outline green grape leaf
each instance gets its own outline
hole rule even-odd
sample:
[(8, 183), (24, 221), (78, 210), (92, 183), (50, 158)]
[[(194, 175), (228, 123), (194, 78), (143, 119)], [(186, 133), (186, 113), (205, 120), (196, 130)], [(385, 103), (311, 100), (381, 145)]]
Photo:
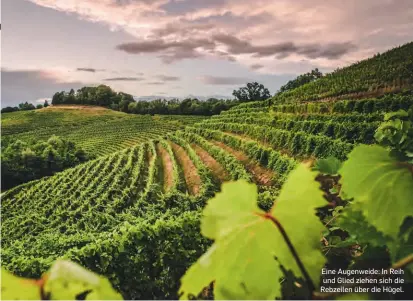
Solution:
[(204, 211), (204, 216), (201, 222), (201, 230), (203, 235), (216, 240), (213, 245), (186, 273), (181, 280), (182, 284), (180, 289), (181, 297), (185, 299), (191, 294), (196, 295), (206, 286), (215, 280), (214, 291), (215, 299), (274, 299), (280, 292), (279, 280), (283, 275), (273, 255), (280, 238), (273, 224), (264, 218), (265, 212), (258, 208), (256, 201), (258, 195), (256, 186), (242, 180), (235, 182), (229, 182), (222, 185), (222, 191), (209, 201)]
[[(278, 199), (273, 206), (272, 213), (281, 223), (286, 231), (297, 251), (300, 258), (316, 286), (319, 282), (320, 271), (324, 265), (326, 260), (322, 254), (320, 241), (322, 232), (326, 229), (317, 216), (315, 208), (327, 205), (327, 201), (324, 199), (320, 184), (315, 179), (317, 173), (309, 170), (304, 164), (298, 166), (295, 170), (291, 172), (286, 182), (283, 186)], [(281, 263), (287, 268), (291, 268), (296, 275), (302, 275), (289, 251), (288, 250), (284, 250), (276, 253)], [(278, 250), (281, 247), (285, 248), (288, 247), (284, 244), (278, 246)]]
[[(398, 240), (393, 243), (388, 245), (392, 261), (394, 263), (412, 254), (413, 254), (413, 217), (408, 217), (404, 222), (401, 228), (400, 234)], [(405, 266), (405, 270), (409, 270), (410, 272), (410, 281), (413, 281), (411, 275), (413, 275), (413, 264)], [(406, 275), (405, 277), (406, 281), (409, 276), (409, 275)]]
[(44, 291), (51, 299), (58, 300), (73, 300), (78, 299), (77, 296), (81, 296), (87, 300), (94, 300), (98, 299), (103, 300), (122, 300), (121, 295), (114, 290), (107, 279), (87, 270), (75, 263), (65, 260), (57, 260), (46, 274), (46, 278), (47, 280), (44, 286)]
[(321, 173), (321, 174), (334, 175), (338, 174), (338, 172), (342, 164), (342, 162), (341, 161), (334, 157), (327, 157), (329, 158), (322, 159), (318, 159), (315, 164), (313, 169)]
[(386, 113), (384, 116), (384, 121), (387, 121), (392, 119), (396, 117), (398, 118), (409, 117), (408, 112), (407, 112), (403, 110), (398, 110), (400, 111)]
[(9, 272), (2, 268), (1, 271), (1, 300), (41, 300), (41, 282), (36, 280), (28, 279), (23, 278), (15, 276)]
[[(288, 270), (292, 270), (300, 276), (300, 271), (281, 233), (273, 222), (274, 217), (260, 209), (257, 205), (257, 187), (244, 181), (223, 183), (222, 191), (209, 201), (204, 210), (201, 225), (201, 230), (203, 235), (215, 241), (211, 248), (194, 264), (188, 270), (181, 280), (181, 286), (180, 290), (181, 298), (186, 299), (191, 295), (198, 295), (202, 289), (214, 281), (214, 299), (273, 299), (280, 295), (280, 278), (284, 275), (279, 262)], [(324, 259), (320, 251), (320, 232), (325, 229), (315, 214), (315, 208), (327, 204), (322, 195), (322, 191), (318, 189), (319, 184), (315, 180), (316, 173), (312, 172), (306, 167), (302, 165), (291, 173), (281, 192), (280, 198), (272, 212), (282, 223), (293, 245), (297, 246), (298, 252), (313, 278), (315, 283), (319, 283), (315, 273), (319, 275)], [(296, 214), (303, 214), (303, 218), (297, 223)]]
[[(251, 218), (251, 213), (258, 212), (264, 213), (261, 209), (260, 210), (255, 202), (258, 196), (257, 187), (253, 184), (249, 184), (245, 181), (239, 181), (235, 182), (229, 182), (222, 185), (222, 193), (218, 193), (215, 198), (210, 200), (204, 211), (203, 218), (201, 221), (201, 233), (206, 237), (213, 239), (218, 239), (227, 236), (228, 232), (233, 230), (234, 226), (238, 224), (243, 224)], [(256, 216), (252, 216), (255, 220)]]
[(408, 131), (410, 127), (410, 122), (400, 120), (396, 119), (397, 120), (392, 120), (382, 123), (375, 133), (375, 139), (380, 143), (384, 144), (385, 146), (389, 145), (390, 146), (397, 147), (402, 144), (407, 139), (408, 135)]
[(352, 152), (348, 155), (348, 159), (340, 170), (342, 189), (349, 198), (354, 198), (356, 203), (360, 202), (363, 206), (360, 207), (367, 221), (374, 226), (385, 235), (396, 238), (399, 232), (399, 229), (405, 218), (413, 215), (413, 181), (412, 172), (407, 164), (402, 164), (391, 157), (389, 151), (382, 147), (375, 145), (369, 146), (365, 145), (361, 145), (354, 148)]
[(376, 228), (367, 222), (365, 216), (363, 215), (360, 203), (356, 203), (346, 207), (337, 219), (336, 224), (343, 230), (348, 232), (352, 238), (354, 238), (360, 243), (368, 243), (375, 246), (383, 246), (393, 241), (391, 238), (383, 235), (383, 233), (379, 232)]

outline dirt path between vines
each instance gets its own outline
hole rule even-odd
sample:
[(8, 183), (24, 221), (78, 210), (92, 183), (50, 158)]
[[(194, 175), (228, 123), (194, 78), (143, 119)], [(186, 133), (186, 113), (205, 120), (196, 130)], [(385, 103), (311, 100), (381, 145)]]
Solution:
[(259, 165), (248, 157), (246, 154), (241, 151), (236, 150), (228, 146), (221, 142), (217, 141), (210, 141), (214, 144), (220, 147), (226, 151), (230, 153), (239, 160), (252, 175), (255, 182), (260, 185), (267, 186), (272, 186), (274, 183), (274, 179), (276, 174), (272, 171)]
[(195, 144), (192, 144), (191, 146), (203, 162), (211, 171), (214, 177), (215, 177), (221, 182), (227, 181), (230, 180), (230, 177), (226, 170), (222, 167), (222, 165), (213, 158), (209, 153), (199, 146)]
[(198, 195), (200, 189), (201, 183), (201, 179), (197, 173), (197, 169), (192, 161), (184, 149), (180, 146), (176, 144), (171, 142), (171, 146), (178, 162), (183, 170), (185, 180), (186, 184), (188, 190), (191, 195)]
[(157, 146), (157, 150), (162, 162), (163, 183), (163, 188), (164, 192), (168, 192), (172, 188), (174, 179), (173, 176), (173, 163), (171, 159), (170, 155), (162, 146), (158, 144)]

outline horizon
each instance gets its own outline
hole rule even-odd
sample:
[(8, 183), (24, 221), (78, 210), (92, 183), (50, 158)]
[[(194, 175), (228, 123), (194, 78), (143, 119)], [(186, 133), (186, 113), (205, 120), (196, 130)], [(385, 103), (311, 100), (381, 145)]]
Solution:
[(1, 107), (14, 106), (22, 102), (40, 103), (46, 99), (50, 99), (55, 92), (102, 84), (108, 85), (115, 90), (131, 94), (136, 98), (170, 97), (183, 98), (190, 96), (205, 98), (216, 96), (232, 98), (232, 91), (250, 81), (257, 81), (267, 87), (273, 95), (284, 83), (317, 67), (325, 74), (413, 40), (413, 6), (411, 1), (349, 1), (344, 4), (337, 1), (326, 2), (317, 0), (302, 2), (259, 0), (253, 8), (249, 0), (221, 0), (207, 1), (193, 0), (119, 1), (107, 0), (98, 2), (70, 0), (60, 1), (36, 0), (3, 0), (2, 57), (2, 74)]

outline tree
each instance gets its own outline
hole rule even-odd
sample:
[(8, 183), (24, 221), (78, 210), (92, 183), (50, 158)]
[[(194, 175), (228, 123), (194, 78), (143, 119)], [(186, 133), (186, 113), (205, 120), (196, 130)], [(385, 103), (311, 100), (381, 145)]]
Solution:
[(121, 92), (120, 93), (119, 91), (118, 96), (120, 96), (120, 99), (123, 100), (130, 102), (134, 102), (134, 99), (132, 95), (127, 93)]
[(255, 82), (251, 83), (248, 83), (246, 86), (233, 91), (233, 96), (234, 96), (241, 102), (257, 101), (264, 100), (268, 99), (271, 95), (268, 89), (263, 86), (264, 85), (257, 83), (259, 82)]
[(7, 106), (9, 107), (6, 107), (2, 109), (1, 108), (1, 113), (5, 113), (19, 111), (19, 108), (17, 107), (13, 107)]
[(45, 106), (45, 108), (49, 106), (49, 104), (47, 100), (46, 99), (43, 105), (44, 108)]
[(131, 102), (130, 104), (129, 102), (128, 108), (128, 112), (131, 113), (136, 113), (137, 105), (137, 103), (135, 102)]
[(83, 87), (79, 89), (78, 88), (76, 95), (77, 103), (82, 104), (94, 104), (95, 98), (94, 96), (96, 88), (94, 87)]
[[(118, 106), (120, 111), (125, 112), (130, 112), (128, 109), (128, 108), (130, 104), (135, 102), (135, 101), (132, 95), (126, 93), (120, 92), (116, 95), (115, 99), (120, 99), (119, 105)], [(113, 100), (113, 97), (112, 98)]]
[(52, 104), (54, 105), (63, 104), (64, 102), (64, 91), (60, 91), (62, 92), (57, 92), (53, 95), (52, 100)]
[(71, 89), (67, 95), (66, 96), (64, 102), (68, 104), (75, 104), (76, 102), (76, 98), (74, 89)]
[(220, 102), (217, 103), (216, 103), (212, 106), (212, 110), (211, 110), (213, 115), (218, 114), (222, 111), (226, 109), (226, 107), (224, 103)]
[(86, 161), (90, 158), (85, 151), (74, 143), (56, 136), (52, 136), (46, 141), (40, 141), (24, 142), (15, 138), (7, 141), (2, 141), (1, 152), (1, 173), (2, 171), (1, 183), (2, 189), (8, 189), (20, 184), (46, 176), (50, 176), (57, 172), (76, 165)]
[(110, 87), (105, 85), (100, 85), (96, 88), (95, 97), (95, 101), (96, 101), (95, 105), (104, 106), (109, 106), (111, 102), (111, 98), (114, 94), (114, 93)]
[(36, 107), (36, 109), (40, 109), (44, 107), (43, 106), (42, 104), (37, 104)]
[(300, 75), (296, 78), (293, 80), (291, 80), (286, 84), (280, 88), (279, 92), (285, 92), (296, 88), (308, 83), (316, 80), (324, 76), (323, 75), (317, 68), (310, 72)]
[(37, 108), (33, 105), (34, 104), (29, 103), (26, 101), (25, 103), (21, 103), (17, 106), (20, 108), (18, 109), (23, 111), (26, 110), (33, 110)]
[(166, 102), (161, 99), (155, 99), (150, 103), (151, 105), (151, 114), (167, 114), (168, 112), (167, 105), (166, 107)]

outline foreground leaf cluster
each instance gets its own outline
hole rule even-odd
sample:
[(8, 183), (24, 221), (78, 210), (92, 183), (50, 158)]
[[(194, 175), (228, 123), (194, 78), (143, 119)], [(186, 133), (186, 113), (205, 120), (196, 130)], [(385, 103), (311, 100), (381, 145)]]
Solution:
[(72, 262), (64, 260), (57, 260), (49, 270), (40, 280), (34, 280), (17, 277), (3, 269), (1, 275), (1, 300), (77, 300), (81, 299), (88, 300), (122, 300), (122, 296), (113, 289), (108, 279), (95, 274)]
[[(183, 298), (187, 298), (191, 295), (197, 295), (206, 286), (215, 280), (214, 291), (215, 299), (273, 299), (280, 295), (280, 278), (284, 277), (280, 264), (300, 276), (301, 272), (282, 235), (272, 220), (277, 219), (291, 237), (293, 245), (301, 243), (298, 253), (308, 270), (313, 282), (318, 284), (318, 273), (326, 261), (318, 249), (320, 232), (325, 228), (315, 215), (315, 208), (320, 207), (326, 204), (318, 183), (314, 181), (316, 174), (302, 164), (290, 175), (270, 213), (265, 212), (257, 207), (257, 189), (255, 185), (242, 181), (226, 183), (222, 187), (222, 192), (210, 200), (204, 211), (201, 227), (202, 234), (215, 241), (211, 247), (188, 271), (182, 280), (181, 292)], [(298, 209), (299, 213), (292, 211), (291, 206)], [(297, 213), (300, 217), (299, 221), (294, 217)], [(302, 184), (296, 187), (297, 182)]]
[[(308, 288), (316, 293), (319, 282), (320, 272), (326, 261), (321, 251), (321, 234), (326, 228), (315, 213), (317, 209), (327, 204), (319, 183), (315, 179), (318, 173), (325, 174), (340, 175), (340, 195), (350, 201), (342, 214), (338, 214), (339, 225), (353, 237), (341, 243), (342, 247), (347, 247), (355, 244), (359, 241), (377, 246), (387, 246), (393, 262), (413, 252), (408, 246), (413, 237), (412, 224), (407, 222), (413, 217), (413, 182), (412, 165), (399, 159), (391, 150), (377, 145), (361, 145), (354, 148), (343, 165), (331, 158), (316, 163), (312, 171), (304, 165), (299, 165), (289, 176), (271, 210), (268, 214), (257, 207), (257, 189), (255, 185), (242, 181), (227, 183), (222, 186), (222, 192), (209, 201), (203, 213), (201, 228), (203, 235), (214, 240), (214, 244), (183, 276), (180, 292), (183, 299), (199, 295), (200, 291), (214, 281), (214, 299), (271, 299), (282, 297), (280, 279), (285, 278), (285, 271), (292, 271), (295, 276), (306, 280)], [(341, 228), (332, 226), (331, 231)]]

